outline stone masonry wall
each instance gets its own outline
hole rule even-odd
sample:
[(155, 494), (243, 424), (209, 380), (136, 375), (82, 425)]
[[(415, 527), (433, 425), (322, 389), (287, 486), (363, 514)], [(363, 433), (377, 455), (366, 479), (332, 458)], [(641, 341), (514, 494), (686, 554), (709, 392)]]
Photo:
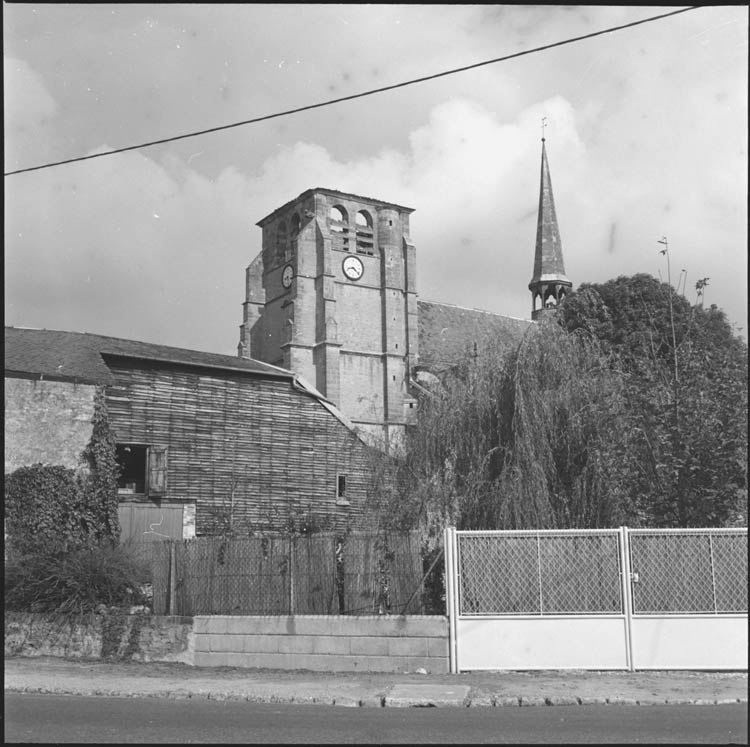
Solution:
[(104, 659), (121, 661), (193, 663), (192, 638), (192, 618), (143, 615), (129, 615), (110, 612), (103, 615), (71, 616), (5, 611), (4, 656), (47, 656), (80, 659)]
[(195, 640), (194, 664), (198, 666), (225, 666), (280, 669), (303, 669), (319, 671), (408, 672), (423, 668), (429, 673), (447, 673), (449, 669), (448, 650), (448, 619), (442, 616), (374, 616), (352, 617), (326, 616), (196, 616), (194, 620)]
[(78, 466), (80, 455), (90, 438), (95, 386), (65, 382), (5, 377), (5, 473), (9, 473), (20, 467), (37, 463), (61, 465), (71, 468)]

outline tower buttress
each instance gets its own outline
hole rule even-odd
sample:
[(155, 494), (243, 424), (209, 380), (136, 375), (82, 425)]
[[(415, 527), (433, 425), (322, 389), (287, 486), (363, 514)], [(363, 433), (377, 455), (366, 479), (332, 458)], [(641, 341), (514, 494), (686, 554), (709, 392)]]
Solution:
[[(565, 274), (559, 229), (557, 221), (544, 137), (542, 137), (541, 177), (533, 277), (528, 286), (532, 294), (532, 319), (537, 320), (546, 310), (554, 310), (573, 285)], [(539, 300), (540, 306), (536, 308)]]

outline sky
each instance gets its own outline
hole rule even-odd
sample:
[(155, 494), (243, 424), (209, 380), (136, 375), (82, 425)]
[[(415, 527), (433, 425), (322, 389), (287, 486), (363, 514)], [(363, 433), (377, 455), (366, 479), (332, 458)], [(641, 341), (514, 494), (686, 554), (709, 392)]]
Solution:
[[(705, 6), (669, 18), (391, 91), (224, 131), (81, 162), (5, 176), (5, 325), (88, 332), (219, 353), (235, 354), (244, 297), (244, 269), (262, 248), (257, 221), (310, 187), (324, 187), (410, 206), (419, 298), (529, 319), (539, 189), (542, 119), (567, 276), (576, 285), (644, 272), (673, 282), (693, 303), (698, 279), (709, 278), (703, 302), (722, 307), (736, 330), (747, 339), (748, 7)], [(392, 5), (13, 4), (3, 5), (5, 172), (206, 129), (394, 84), (549, 44), (674, 10), (676, 6)], [(658, 239), (669, 240), (669, 269)]]

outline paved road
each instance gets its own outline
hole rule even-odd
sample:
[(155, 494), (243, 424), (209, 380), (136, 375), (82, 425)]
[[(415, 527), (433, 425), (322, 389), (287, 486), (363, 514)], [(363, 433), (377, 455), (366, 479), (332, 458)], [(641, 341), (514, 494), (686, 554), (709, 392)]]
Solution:
[(703, 706), (605, 706), (514, 708), (416, 708), (392, 709), (187, 700), (67, 696), (5, 693), (5, 742), (90, 743), (424, 743), (580, 743), (695, 743), (748, 744), (747, 711), (746, 704)]

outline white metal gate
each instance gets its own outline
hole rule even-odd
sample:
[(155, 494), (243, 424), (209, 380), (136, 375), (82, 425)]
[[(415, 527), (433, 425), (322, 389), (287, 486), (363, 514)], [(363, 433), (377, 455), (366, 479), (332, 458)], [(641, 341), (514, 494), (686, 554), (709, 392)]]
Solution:
[(747, 669), (747, 529), (635, 530), (624, 528), (604, 530), (467, 531), (445, 530), (446, 592), (450, 624), (450, 663), (452, 672), (475, 670), (588, 669)]

